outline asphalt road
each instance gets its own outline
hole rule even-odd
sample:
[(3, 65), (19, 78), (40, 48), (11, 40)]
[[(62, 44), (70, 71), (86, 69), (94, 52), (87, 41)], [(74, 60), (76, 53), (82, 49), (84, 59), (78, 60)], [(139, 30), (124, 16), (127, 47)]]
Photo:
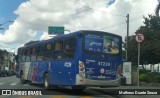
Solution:
[(116, 91), (125, 91), (125, 89), (136, 89), (134, 90), (141, 89), (159, 89), (160, 92), (160, 87), (147, 87), (139, 86), (141, 87), (135, 86), (124, 86), (116, 87), (106, 88), (92, 87), (88, 87), (86, 90), (82, 91), (77, 91), (66, 88), (62, 88), (50, 90), (45, 90), (42, 85), (31, 84), (31, 83), (26, 84), (22, 85), (19, 80), (19, 79), (14, 76), (10, 76), (8, 77), (0, 77), (0, 89), (14, 89), (23, 90), (27, 89), (38, 90), (43, 90), (51, 95), (32, 96), (19, 96), (15, 95), (9, 96), (11, 95), (3, 96), (1, 94), (0, 98), (160, 98), (160, 95), (122, 95), (117, 95)]
[(19, 79), (14, 76), (10, 76), (8, 77), (0, 77), (0, 89), (16, 89), (20, 90), (23, 89), (21, 90), (27, 89), (38, 90), (43, 89), (45, 93), (46, 92), (50, 94), (53, 94), (51, 95), (32, 96), (19, 96), (15, 95), (9, 96), (11, 95), (4, 96), (4, 95), (2, 96), (1, 94), (0, 98), (18, 98), (16, 97), (21, 98), (45, 98), (43, 97), (48, 98), (115, 98), (115, 96), (105, 94), (105, 93), (98, 91), (90, 89), (89, 88), (83, 91), (77, 91), (66, 88), (63, 88), (61, 87), (57, 89), (49, 90), (45, 90), (42, 85), (30, 84), (32, 83), (25, 84), (21, 84), (19, 80)]

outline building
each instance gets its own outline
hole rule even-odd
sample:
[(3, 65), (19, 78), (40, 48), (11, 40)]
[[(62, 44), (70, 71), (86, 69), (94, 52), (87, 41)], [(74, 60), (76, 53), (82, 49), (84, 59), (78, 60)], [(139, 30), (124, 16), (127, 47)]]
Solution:
[(3, 64), (1, 69), (3, 69), (3, 71), (5, 67), (5, 70), (13, 70), (15, 69), (15, 54), (13, 52), (9, 52), (4, 55), (4, 59)]

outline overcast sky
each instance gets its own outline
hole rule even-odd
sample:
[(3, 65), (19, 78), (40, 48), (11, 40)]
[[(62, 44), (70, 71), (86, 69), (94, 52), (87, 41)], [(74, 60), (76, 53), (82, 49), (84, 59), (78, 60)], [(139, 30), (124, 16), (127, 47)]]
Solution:
[[(127, 31), (126, 24), (126, 15), (130, 13), (130, 26), (129, 35), (133, 35), (138, 28), (142, 25), (143, 25), (143, 20), (144, 22), (143, 16), (148, 16), (148, 14), (154, 14), (155, 9), (157, 4), (158, 4), (157, 0), (28, 0), (20, 0), (20, 2), (15, 3), (15, 5), (17, 7), (11, 8), (10, 13), (13, 13), (13, 17), (15, 18), (15, 21), (11, 24), (9, 26), (6, 30), (1, 31), (0, 38), (0, 47), (6, 49), (10, 51), (16, 51), (17, 48), (23, 45), (27, 42), (31, 40), (41, 40), (48, 39), (49, 37), (47, 33), (48, 29), (48, 26), (64, 26), (65, 28), (66, 29), (71, 31), (71, 32), (84, 29), (87, 30), (97, 30), (109, 32), (116, 34), (117, 34), (123, 37), (123, 41)], [(3, 13), (2, 14), (8, 13), (8, 9), (3, 9)], [(10, 0), (6, 0), (8, 4), (15, 1)], [(5, 18), (2, 16), (0, 16), (0, 20), (2, 20)], [(6, 7), (10, 9), (10, 6)], [(2, 2), (0, 2), (1, 4), (2, 6)], [(64, 32), (67, 33), (69, 32)]]

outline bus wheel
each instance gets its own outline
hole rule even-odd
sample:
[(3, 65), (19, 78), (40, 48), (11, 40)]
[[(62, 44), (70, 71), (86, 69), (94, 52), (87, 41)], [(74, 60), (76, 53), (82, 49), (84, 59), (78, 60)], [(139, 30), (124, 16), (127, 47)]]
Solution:
[(50, 76), (46, 73), (44, 76), (44, 88), (46, 89), (50, 89), (50, 85), (49, 80), (50, 82), (49, 77)]
[(72, 86), (72, 90), (84, 91), (82, 90), (86, 89), (86, 86)]
[(26, 84), (27, 82), (28, 81), (24, 80), (24, 76), (22, 71), (20, 74), (20, 80), (21, 84)]

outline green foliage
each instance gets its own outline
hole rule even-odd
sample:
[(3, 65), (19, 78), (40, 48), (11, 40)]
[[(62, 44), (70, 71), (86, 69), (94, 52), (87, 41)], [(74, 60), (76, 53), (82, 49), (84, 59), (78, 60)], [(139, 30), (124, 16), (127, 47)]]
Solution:
[(122, 50), (122, 58), (126, 58), (126, 51), (124, 50)]
[(147, 74), (140, 74), (139, 77), (140, 81), (145, 82), (146, 82), (147, 76)]
[(137, 59), (138, 53), (137, 55), (138, 51), (137, 53), (138, 50), (137, 46), (137, 42), (135, 41), (134, 36), (130, 36), (128, 44), (128, 60), (135, 64), (136, 66), (137, 64)]
[(148, 83), (160, 83), (160, 73), (155, 72), (153, 73), (146, 73), (140, 74), (139, 79), (140, 77), (140, 81)]
[(160, 75), (159, 75), (155, 77), (157, 81), (157, 83), (160, 83)]
[(0, 65), (3, 64), (5, 56), (6, 55), (8, 54), (7, 50), (1, 50), (0, 48)]
[(150, 70), (139, 70), (140, 75), (141, 74), (145, 74), (151, 72)]
[(137, 71), (137, 65), (134, 63), (133, 62), (131, 68), (132, 70), (130, 71), (135, 72)]
[[(140, 55), (141, 59), (140, 60), (140, 64), (155, 64), (160, 62), (160, 46), (159, 48), (160, 42), (160, 17), (155, 16), (151, 15), (149, 15), (147, 19), (147, 17), (144, 17), (144, 26), (139, 27), (139, 29), (135, 32), (139, 33), (137, 32), (142, 32), (144, 34), (145, 40), (141, 45), (141, 50)], [(133, 35), (129, 37), (128, 48), (128, 60), (135, 63), (137, 62), (138, 50), (137, 45), (138, 47), (137, 43), (134, 38), (134, 35)]]

